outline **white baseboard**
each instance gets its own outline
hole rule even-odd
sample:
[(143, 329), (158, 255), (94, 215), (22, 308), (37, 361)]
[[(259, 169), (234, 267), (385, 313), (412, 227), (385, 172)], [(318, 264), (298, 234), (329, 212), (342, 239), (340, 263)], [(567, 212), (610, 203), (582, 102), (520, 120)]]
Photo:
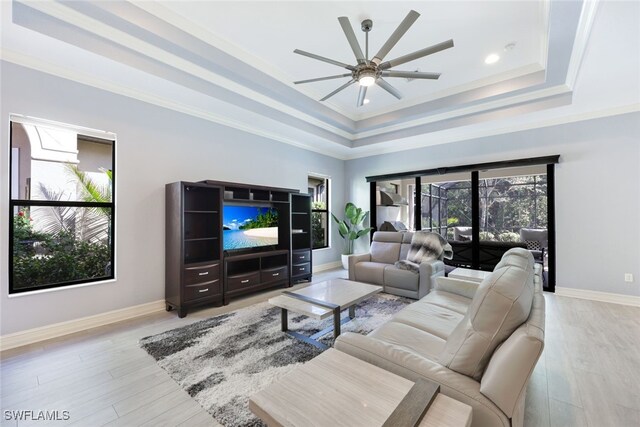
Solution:
[(555, 287), (555, 294), (559, 296), (571, 297), (576, 298), (611, 303), (640, 307), (640, 297), (620, 294), (579, 289), (563, 287)]
[(0, 351), (6, 350), (78, 332), (92, 328), (105, 325), (146, 315), (161, 311), (165, 309), (165, 300), (159, 300), (153, 302), (120, 309), (82, 318), (18, 332), (0, 337)]
[(319, 265), (314, 265), (312, 269), (312, 273), (317, 273), (323, 271), (330, 270), (335, 268), (342, 267), (342, 262), (340, 261), (335, 261), (333, 262), (327, 263)]
[[(0, 351), (6, 350), (78, 332), (97, 327), (150, 314), (165, 310), (165, 300), (158, 300), (158, 301), (125, 308), (69, 321), (54, 324), (5, 335), (0, 337)], [(334, 269), (342, 266), (341, 260), (329, 263), (313, 266), (313, 273)]]

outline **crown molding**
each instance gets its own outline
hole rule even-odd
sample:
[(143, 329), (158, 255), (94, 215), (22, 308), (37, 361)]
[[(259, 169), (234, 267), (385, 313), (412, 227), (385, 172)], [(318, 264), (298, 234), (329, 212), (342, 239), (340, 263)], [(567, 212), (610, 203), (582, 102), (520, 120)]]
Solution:
[(379, 129), (359, 133), (354, 136), (356, 140), (386, 133), (403, 130), (409, 128), (426, 124), (433, 123), (463, 116), (468, 116), (502, 108), (506, 108), (513, 105), (517, 105), (572, 92), (564, 85), (557, 86), (548, 88), (515, 96), (508, 98), (504, 98), (479, 104), (474, 106), (464, 107), (447, 112), (430, 116), (424, 118), (402, 123), (394, 126), (389, 126)]
[(296, 140), (250, 125), (250, 121), (239, 121), (208, 111), (192, 107), (169, 99), (93, 77), (93, 76), (68, 68), (48, 63), (40, 59), (4, 49), (0, 49), (0, 58), (4, 61), (62, 78), (99, 89), (192, 116), (272, 140), (339, 159), (345, 160), (345, 155), (337, 151), (302, 143)]
[[(583, 113), (555, 117), (551, 119), (487, 130), (464, 129), (452, 135), (440, 136), (436, 134), (426, 135), (422, 143), (397, 144), (392, 148), (380, 148), (373, 145), (341, 150), (334, 150), (303, 143), (296, 139), (288, 138), (276, 133), (266, 131), (262, 128), (251, 126), (249, 121), (239, 121), (151, 94), (96, 78), (72, 69), (52, 64), (37, 58), (0, 48), (0, 58), (4, 61), (96, 88), (202, 119), (262, 137), (341, 160), (348, 160), (454, 142), (540, 128), (640, 111), (640, 104), (636, 104)], [(532, 100), (547, 96), (567, 93), (567, 87), (563, 85), (538, 92), (537, 97), (531, 95)], [(517, 103), (528, 99), (526, 95), (513, 97), (513, 101)], [(413, 122), (411, 126), (429, 123), (428, 118)], [(460, 110), (462, 114), (475, 111), (473, 107), (469, 107), (469, 111)], [(442, 120), (452, 117), (447, 114), (438, 118)], [(499, 100), (494, 102), (494, 106), (501, 105)], [(396, 130), (406, 129), (400, 125)]]
[(132, 50), (143, 56), (152, 58), (162, 63), (230, 91), (239, 95), (328, 131), (341, 137), (351, 140), (352, 134), (329, 124), (312, 116), (235, 82), (200, 66), (121, 31), (88, 16), (84, 15), (57, 2), (47, 2), (27, 0), (21, 3), (33, 9), (106, 39)]
[(583, 58), (587, 48), (589, 39), (599, 4), (599, 0), (585, 0), (583, 5), (574, 43), (570, 61), (567, 73), (566, 82), (567, 86), (573, 89), (579, 73)]
[(431, 146), (505, 134), (525, 131), (602, 118), (632, 113), (640, 112), (640, 102), (628, 105), (609, 108), (600, 110), (555, 116), (545, 120), (535, 120), (529, 123), (522, 123), (487, 129), (480, 129), (466, 128), (461, 130), (453, 129), (457, 132), (443, 135), (430, 134), (420, 141), (403, 144), (397, 144), (393, 147), (376, 148), (372, 146), (363, 146), (363, 150), (355, 149), (349, 152), (346, 160), (351, 160), (379, 155), (388, 154)]
[[(326, 94), (315, 91), (311, 86), (298, 86), (293, 84), (295, 78), (278, 68), (245, 50), (232, 42), (221, 38), (197, 23), (188, 19), (157, 2), (143, 1), (132, 1), (131, 3), (142, 10), (172, 25), (181, 30), (189, 33), (205, 42), (246, 63), (265, 71), (269, 75), (284, 84), (296, 90), (306, 96), (316, 101)], [(352, 120), (357, 120), (357, 116), (347, 111), (330, 101), (323, 103), (336, 112)]]
[(548, 60), (549, 44), (550, 17), (551, 9), (551, 0), (542, 0), (540, 3), (540, 18), (544, 24), (543, 25), (544, 30), (541, 34), (540, 45), (540, 63), (543, 69), (546, 69)]

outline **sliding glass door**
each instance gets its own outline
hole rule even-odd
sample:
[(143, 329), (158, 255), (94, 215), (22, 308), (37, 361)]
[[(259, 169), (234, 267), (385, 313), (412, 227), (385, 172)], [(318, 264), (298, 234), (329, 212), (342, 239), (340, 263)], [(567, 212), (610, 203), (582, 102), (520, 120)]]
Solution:
[(521, 247), (531, 251), (535, 261), (543, 268), (543, 282), (545, 290), (553, 292), (555, 285), (554, 173), (554, 163), (535, 163), (530, 159), (521, 161), (522, 166), (513, 167), (514, 162), (490, 164), (450, 168), (461, 170), (453, 173), (441, 173), (448, 168), (401, 174), (395, 178), (376, 181), (371, 177), (367, 178), (371, 184), (372, 220), (376, 230), (390, 231), (413, 230), (428, 230), (439, 234), (450, 242), (455, 258), (445, 261), (448, 271), (460, 267), (492, 271), (505, 252), (514, 247)]

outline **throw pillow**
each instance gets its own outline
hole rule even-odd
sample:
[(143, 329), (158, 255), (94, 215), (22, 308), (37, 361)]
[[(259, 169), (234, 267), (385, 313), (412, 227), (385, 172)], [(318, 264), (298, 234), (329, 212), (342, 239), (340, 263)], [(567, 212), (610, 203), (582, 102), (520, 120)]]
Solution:
[(453, 255), (451, 246), (443, 237), (436, 233), (423, 231), (414, 232), (411, 242), (411, 246), (407, 254), (407, 259), (398, 261), (394, 265), (398, 268), (409, 270), (419, 273), (419, 264), (423, 262), (430, 261), (439, 260), (443, 258), (451, 259)]

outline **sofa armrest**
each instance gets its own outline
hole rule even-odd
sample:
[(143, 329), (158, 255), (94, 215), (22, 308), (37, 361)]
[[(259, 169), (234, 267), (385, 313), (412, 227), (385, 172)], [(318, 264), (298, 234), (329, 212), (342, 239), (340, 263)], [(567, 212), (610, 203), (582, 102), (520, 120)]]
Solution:
[(418, 299), (422, 298), (429, 293), (431, 289), (435, 287), (435, 281), (437, 277), (444, 277), (445, 267), (443, 262), (439, 260), (430, 261), (422, 262), (419, 266), (419, 280)]
[(437, 277), (436, 280), (435, 289), (459, 295), (468, 298), (472, 299), (476, 293), (479, 283), (475, 282), (445, 277)]
[(356, 280), (355, 275), (355, 265), (360, 262), (367, 262), (371, 260), (371, 255), (368, 253), (364, 254), (353, 254), (348, 256), (348, 274), (349, 280)]
[(509, 420), (499, 408), (489, 399), (480, 392), (480, 383), (471, 378), (446, 368), (434, 361), (402, 347), (372, 337), (346, 332), (337, 338), (334, 345), (336, 349), (413, 381), (422, 378), (435, 382), (441, 386), (441, 392), (446, 395), (469, 405), (473, 407), (473, 425), (511, 426)]

